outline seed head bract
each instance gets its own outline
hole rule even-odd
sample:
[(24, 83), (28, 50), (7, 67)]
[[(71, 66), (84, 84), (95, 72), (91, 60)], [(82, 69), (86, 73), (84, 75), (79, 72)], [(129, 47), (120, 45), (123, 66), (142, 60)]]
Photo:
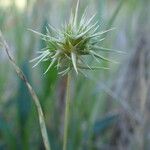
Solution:
[[(37, 66), (40, 62), (47, 61), (49, 62), (49, 66), (45, 72), (46, 74), (51, 68), (54, 64), (57, 68), (59, 73), (63, 75), (68, 73), (69, 71), (74, 70), (77, 74), (83, 70), (84, 69), (107, 69), (109, 68), (101, 67), (92, 67), (85, 63), (84, 57), (87, 56), (91, 56), (97, 60), (107, 61), (114, 62), (98, 54), (96, 50), (101, 50), (109, 52), (111, 49), (104, 48), (99, 46), (104, 39), (105, 38), (102, 38), (104, 34), (114, 29), (111, 29), (103, 31), (98, 31), (99, 25), (97, 24), (99, 23), (94, 21), (95, 16), (94, 14), (91, 18), (87, 19), (86, 14), (86, 10), (83, 14), (79, 19), (78, 13), (79, 1), (80, 0), (78, 0), (77, 5), (74, 12), (72, 13), (71, 14), (68, 24), (66, 22), (62, 27), (62, 29), (58, 30), (54, 27), (50, 25), (49, 26), (46, 30), (46, 34), (43, 34), (33, 30), (30, 30), (37, 34), (41, 36), (42, 40), (46, 41), (46, 47), (39, 51), (39, 56), (30, 61), (32, 62), (36, 62), (34, 66), (33, 67)], [(53, 33), (52, 35), (50, 31), (54, 32)], [(112, 50), (113, 51), (117, 52), (118, 51)]]

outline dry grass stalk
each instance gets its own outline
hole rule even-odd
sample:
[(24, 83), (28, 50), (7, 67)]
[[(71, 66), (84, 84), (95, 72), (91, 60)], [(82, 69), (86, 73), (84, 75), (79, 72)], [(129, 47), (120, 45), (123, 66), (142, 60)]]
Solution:
[(9, 59), (11, 64), (12, 64), (12, 65), (18, 76), (25, 84), (26, 85), (29, 92), (36, 106), (38, 114), (40, 127), (43, 140), (44, 144), (46, 150), (51, 150), (50, 148), (49, 139), (48, 141), (48, 136), (45, 123), (44, 118), (44, 117), (41, 105), (39, 100), (34, 90), (28, 81), (22, 70), (16, 65), (15, 61), (12, 57), (9, 52), (10, 50), (9, 46), (8, 45), (1, 32), (0, 33), (0, 38), (2, 41), (2, 43)]

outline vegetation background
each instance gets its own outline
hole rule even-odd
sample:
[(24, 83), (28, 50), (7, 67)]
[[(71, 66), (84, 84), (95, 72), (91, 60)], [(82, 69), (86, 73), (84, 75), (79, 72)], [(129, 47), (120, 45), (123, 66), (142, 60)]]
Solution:
[[(106, 62), (102, 64), (111, 68), (110, 70), (91, 71), (87, 72), (87, 78), (81, 75), (78, 76), (74, 75), (71, 90), (71, 110), (69, 126), (68, 150), (150, 150), (150, 55), (150, 0), (80, 0), (79, 14), (83, 13), (84, 9), (88, 6), (88, 17), (97, 12), (96, 20), (99, 20), (100, 30), (104, 30), (108, 28), (115, 27), (116, 29), (108, 34), (103, 46), (127, 52), (123, 55), (111, 53), (110, 54), (104, 53), (107, 57), (120, 61), (118, 65), (111, 64)], [(58, 76), (55, 67), (45, 75), (42, 75), (48, 64), (39, 65), (36, 69), (32, 69), (32, 64), (28, 62), (36, 55), (36, 51), (44, 47), (44, 43), (38, 36), (27, 30), (29, 28), (45, 33), (45, 27), (49, 24), (59, 28), (70, 17), (71, 8), (75, 8), (76, 0), (0, 0), (0, 28), (12, 50), (11, 53), (14, 57), (17, 63), (22, 69), (33, 86), (39, 98), (43, 108), (50, 141), (52, 146), (52, 150), (61, 150), (63, 137), (64, 103), (65, 93), (66, 77)], [(37, 112), (30, 96), (24, 84), (16, 75), (5, 53), (3, 47), (0, 47), (0, 150), (33, 150), (44, 149), (39, 126)], [(92, 60), (88, 60), (90, 64)]]

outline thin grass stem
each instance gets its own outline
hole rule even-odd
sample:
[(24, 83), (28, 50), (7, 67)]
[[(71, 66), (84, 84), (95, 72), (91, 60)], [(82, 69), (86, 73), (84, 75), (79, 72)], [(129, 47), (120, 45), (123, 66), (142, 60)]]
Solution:
[(46, 127), (45, 123), (44, 116), (41, 105), (39, 99), (36, 94), (34, 90), (28, 81), (25, 75), (21, 69), (19, 68), (15, 62), (15, 61), (12, 56), (11, 56), (9, 52), (10, 50), (10, 49), (6, 41), (3, 37), (1, 31), (0, 32), (0, 39), (2, 40), (6, 54), (7, 54), (10, 61), (10, 62), (14, 68), (19, 78), (24, 82), (27, 87), (30, 94), (33, 100), (37, 110), (38, 114), (40, 128), (43, 140), (44, 146), (45, 146), (45, 150), (51, 150), (50, 145), (48, 138), (47, 130)]
[(69, 72), (68, 75), (67, 79), (66, 94), (66, 99), (65, 103), (66, 101), (65, 107), (65, 111), (64, 126), (64, 130), (63, 145), (63, 150), (67, 150), (67, 146), (68, 134), (68, 128), (69, 120), (70, 106), (70, 86), (71, 76)]

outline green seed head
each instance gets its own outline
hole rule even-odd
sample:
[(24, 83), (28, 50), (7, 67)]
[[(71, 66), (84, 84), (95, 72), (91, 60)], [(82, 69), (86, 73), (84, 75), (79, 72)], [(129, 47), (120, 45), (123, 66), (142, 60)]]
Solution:
[[(82, 72), (82, 69), (93, 69), (97, 67), (91, 67), (84, 62), (84, 57), (88, 55), (91, 56), (96, 59), (100, 59), (106, 61), (111, 61), (96, 53), (95, 50), (97, 49), (109, 51), (111, 49), (107, 49), (99, 46), (101, 41), (104, 40), (101, 36), (112, 29), (100, 32), (97, 31), (99, 27), (98, 22), (93, 22), (95, 15), (93, 15), (90, 19), (86, 20), (86, 10), (83, 14), (80, 20), (79, 20), (78, 16), (78, 12), (79, 0), (78, 0), (76, 8), (74, 13), (72, 13), (70, 18), (69, 23), (64, 25), (60, 31), (56, 29), (50, 25), (49, 26), (49, 28), (45, 28), (47, 32), (45, 35), (32, 30), (34, 32), (40, 35), (42, 39), (46, 42), (46, 46), (43, 50), (39, 52), (40, 55), (31, 61), (37, 61), (37, 62), (34, 66), (34, 67), (38, 65), (40, 62), (45, 61), (49, 61), (50, 63), (45, 73), (47, 73), (52, 66), (55, 64), (60, 74), (64, 75), (73, 69), (78, 75), (78, 72)], [(49, 29), (50, 28), (53, 32), (53, 37)], [(99, 67), (97, 68), (108, 69), (104, 67), (103, 67)]]

